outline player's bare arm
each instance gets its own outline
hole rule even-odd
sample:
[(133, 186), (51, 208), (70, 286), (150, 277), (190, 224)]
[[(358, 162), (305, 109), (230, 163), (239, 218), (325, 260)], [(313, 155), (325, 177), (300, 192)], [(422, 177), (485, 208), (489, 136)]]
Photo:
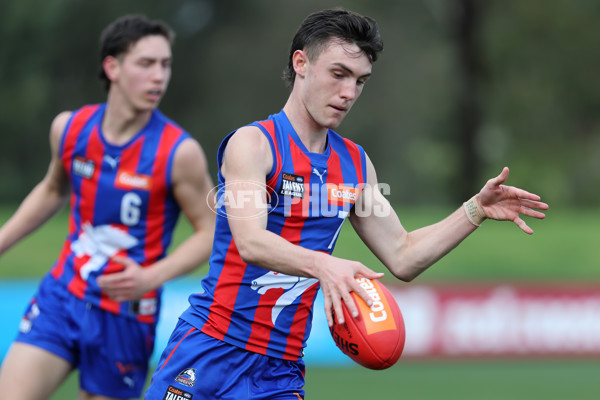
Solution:
[[(385, 197), (377, 189), (377, 176), (372, 162), (368, 158), (368, 189), (363, 192), (357, 206), (366, 209), (362, 216), (353, 213), (350, 218), (353, 226), (360, 237), (371, 250), (397, 278), (409, 282), (453, 249), (478, 227), (467, 218), (465, 210), (462, 206), (443, 220), (431, 225), (409, 232), (404, 229), (398, 217)], [(536, 218), (545, 218), (544, 214), (533, 209), (547, 210), (548, 205), (540, 201), (540, 197), (523, 190), (503, 185), (509, 175), (506, 167), (499, 176), (489, 180), (477, 196), (487, 217), (492, 219), (513, 221), (527, 234), (533, 231), (520, 219), (519, 213)]]
[(143, 268), (130, 258), (112, 258), (124, 265), (124, 271), (117, 273), (98, 277), (98, 283), (107, 294), (116, 301), (125, 301), (139, 298), (145, 293), (157, 288), (166, 282), (176, 277), (190, 272), (199, 266), (207, 262), (211, 252), (214, 231), (215, 215), (207, 203), (210, 191), (213, 187), (213, 181), (209, 174), (205, 154), (198, 142), (192, 139), (187, 139), (177, 148), (173, 165), (172, 178), (174, 195), (183, 213), (193, 228), (194, 233), (167, 256), (149, 267)]
[[(245, 202), (243, 207), (231, 207), (227, 209), (229, 224), (239, 252), (244, 261), (270, 270), (296, 276), (310, 277), (319, 279), (324, 296), (326, 313), (329, 324), (334, 324), (330, 311), (332, 307), (343, 324), (342, 300), (346, 305), (353, 316), (358, 312), (349, 292), (354, 291), (369, 304), (373, 301), (365, 290), (354, 280), (355, 276), (360, 275), (373, 279), (381, 278), (382, 274), (376, 273), (359, 262), (344, 260), (322, 253), (309, 250), (291, 243), (266, 229), (267, 215), (260, 211), (266, 209), (266, 198), (262, 204), (255, 204), (254, 201)], [(270, 171), (273, 164), (272, 156), (268, 141), (257, 127), (244, 127), (232, 136), (226, 148), (222, 170), (227, 182), (227, 190), (231, 190), (231, 198), (242, 199), (245, 191), (255, 191), (257, 182), (266, 187), (265, 178)]]
[(45, 176), (30, 192), (10, 219), (0, 229), (0, 255), (23, 238), (41, 226), (65, 205), (68, 199), (69, 189), (68, 179), (58, 154), (59, 147), (61, 138), (71, 113), (63, 112), (56, 116), (52, 123), (50, 130), (50, 140), (51, 160)]

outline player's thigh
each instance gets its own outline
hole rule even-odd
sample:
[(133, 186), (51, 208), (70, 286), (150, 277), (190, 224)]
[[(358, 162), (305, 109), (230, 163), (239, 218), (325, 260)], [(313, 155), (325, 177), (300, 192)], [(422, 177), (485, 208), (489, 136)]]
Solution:
[(74, 368), (66, 360), (41, 348), (24, 343), (14, 342), (8, 352), (0, 369), (0, 400), (17, 399), (22, 400), (30, 400), (47, 399), (67, 377)]
[(143, 391), (147, 376), (149, 360), (152, 354), (155, 334), (155, 328), (153, 324), (142, 323), (136, 320), (92, 307), (88, 310), (89, 314), (85, 321), (85, 328), (80, 337), (80, 349), (78, 366), (80, 381), (80, 388), (87, 393), (96, 395), (98, 399), (109, 398), (139, 398)]

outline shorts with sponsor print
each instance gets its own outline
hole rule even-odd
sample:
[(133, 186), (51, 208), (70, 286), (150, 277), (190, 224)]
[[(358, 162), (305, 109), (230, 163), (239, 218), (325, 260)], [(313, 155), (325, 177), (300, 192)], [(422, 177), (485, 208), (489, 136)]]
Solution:
[(265, 400), (269, 399), (288, 400), (302, 400), (304, 396), (304, 362), (283, 360), (247, 351), (206, 335), (185, 321), (180, 319), (160, 359), (157, 368), (152, 377), (151, 384), (145, 394), (145, 400), (191, 400), (195, 399), (250, 400)]
[(21, 322), (16, 341), (29, 344), (46, 350), (66, 360), (79, 370), (81, 388), (90, 393), (109, 397), (124, 398), (139, 397), (143, 390), (148, 370), (148, 362), (153, 350), (155, 335), (155, 324), (139, 323), (136, 319), (113, 314), (94, 306), (75, 297), (55, 281), (53, 277), (47, 275), (41, 283), (37, 293), (30, 303)]

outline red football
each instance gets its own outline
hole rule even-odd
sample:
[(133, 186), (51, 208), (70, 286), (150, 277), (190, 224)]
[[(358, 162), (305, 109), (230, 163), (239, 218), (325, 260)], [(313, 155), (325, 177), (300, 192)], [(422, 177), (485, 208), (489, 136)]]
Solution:
[(364, 367), (377, 370), (385, 369), (395, 364), (401, 355), (404, 347), (405, 339), (405, 330), (404, 321), (400, 310), (395, 300), (387, 288), (380, 281), (359, 277), (357, 281), (370, 295), (374, 303), (370, 308), (359, 296), (352, 292), (352, 296), (359, 311), (359, 316), (353, 319), (344, 303), (343, 308), (345, 323), (341, 325), (336, 322), (330, 330), (332, 336), (338, 348), (353, 360)]

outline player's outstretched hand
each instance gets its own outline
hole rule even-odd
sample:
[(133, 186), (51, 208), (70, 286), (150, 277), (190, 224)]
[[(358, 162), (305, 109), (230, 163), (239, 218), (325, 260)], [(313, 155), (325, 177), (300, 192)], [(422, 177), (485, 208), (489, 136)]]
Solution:
[(111, 274), (99, 276), (97, 282), (101, 289), (112, 299), (116, 301), (129, 301), (141, 298), (142, 295), (153, 289), (149, 275), (149, 269), (143, 267), (130, 258), (124, 257), (114, 257), (110, 260), (121, 264), (125, 267), (122, 271)]
[(384, 274), (376, 272), (365, 266), (360, 262), (345, 260), (322, 253), (322, 259), (318, 276), (323, 294), (326, 317), (330, 327), (334, 325), (332, 310), (335, 311), (339, 324), (345, 323), (342, 307), (343, 302), (352, 316), (357, 318), (358, 314), (358, 309), (350, 293), (354, 292), (366, 302), (370, 306), (372, 303), (372, 299), (365, 289), (361, 287), (355, 279), (358, 275), (371, 279), (380, 279)]
[(477, 196), (480, 204), (487, 218), (498, 220), (512, 221), (527, 234), (532, 234), (533, 230), (520, 218), (520, 214), (539, 219), (545, 218), (545, 213), (536, 210), (546, 210), (549, 208), (548, 204), (541, 202), (540, 196), (528, 192), (519, 188), (504, 185), (509, 175), (509, 168), (505, 166), (501, 173), (496, 177), (488, 180)]

